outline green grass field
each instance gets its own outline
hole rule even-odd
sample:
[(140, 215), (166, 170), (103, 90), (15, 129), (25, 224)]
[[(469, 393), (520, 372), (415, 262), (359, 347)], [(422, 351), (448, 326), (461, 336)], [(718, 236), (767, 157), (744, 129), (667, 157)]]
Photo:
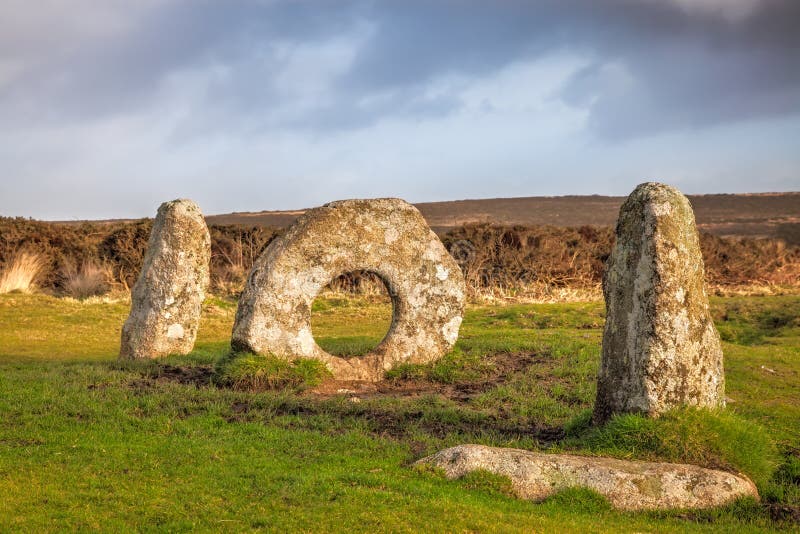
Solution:
[[(40, 295), (0, 294), (0, 531), (276, 531), (579, 532), (752, 531), (800, 528), (800, 296), (713, 299), (712, 304), (726, 357), (728, 407), (724, 412), (679, 411), (654, 421), (632, 416), (615, 418), (602, 429), (589, 426), (604, 317), (602, 303), (469, 307), (456, 349), (434, 365), (398, 367), (379, 385), (333, 384), (313, 367), (256, 360), (266, 374), (255, 391), (244, 389), (243, 382), (226, 380), (228, 344), (236, 303), (218, 299), (208, 299), (195, 352), (157, 362), (117, 363), (119, 330), (129, 308), (125, 302), (77, 302)], [(570, 490), (537, 504), (511, 498), (505, 480), (479, 473), (455, 482), (410, 466), (415, 460), (448, 446), (468, 442), (534, 449), (689, 462), (745, 472), (758, 483), (763, 502), (741, 501), (723, 509), (702, 512), (620, 513), (589, 491)], [(330, 298), (316, 301), (313, 328), (319, 344), (331, 352), (356, 356), (381, 339), (391, 310), (373, 301)]]

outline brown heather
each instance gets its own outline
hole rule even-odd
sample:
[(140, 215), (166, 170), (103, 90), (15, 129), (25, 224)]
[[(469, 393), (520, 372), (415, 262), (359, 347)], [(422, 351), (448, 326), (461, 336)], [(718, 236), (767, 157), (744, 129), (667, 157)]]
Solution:
[(112, 270), (105, 265), (101, 265), (93, 260), (88, 260), (79, 267), (72, 265), (67, 266), (63, 271), (63, 293), (68, 296), (78, 299), (82, 299), (105, 294), (111, 289)]
[[(483, 223), (460, 226), (439, 235), (462, 269), (471, 298), (492, 297), (549, 300), (569, 300), (598, 297), (604, 267), (613, 245), (613, 228), (601, 226), (562, 227), (548, 226), (504, 226)], [(15, 253), (23, 249), (37, 252), (45, 261), (37, 281), (40, 288), (61, 294), (66, 293), (64, 271), (85, 264), (106, 265), (110, 270), (111, 284), (124, 289), (131, 288), (141, 268), (152, 223), (148, 218), (133, 222), (64, 224), (0, 217), (0, 268), (9, 265)], [(771, 238), (735, 238), (701, 234), (700, 243), (706, 269), (706, 282), (713, 292), (735, 292), (754, 287), (770, 292), (777, 288), (793, 291), (800, 288), (800, 246)], [(261, 226), (212, 225), (211, 291), (218, 294), (237, 294), (242, 288), (253, 263), (263, 249), (284, 230)], [(335, 289), (373, 292), (382, 285), (366, 274), (338, 278)]]

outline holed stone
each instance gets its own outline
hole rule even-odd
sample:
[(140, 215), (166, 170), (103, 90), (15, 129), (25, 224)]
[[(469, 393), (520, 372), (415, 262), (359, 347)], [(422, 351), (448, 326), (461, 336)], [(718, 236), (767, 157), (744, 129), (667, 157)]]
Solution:
[[(426, 363), (438, 359), (453, 346), (457, 339), (465, 300), (464, 278), (458, 266), (416, 208), (401, 199), (340, 200), (308, 211), (283, 235), (272, 242), (255, 263), (239, 301), (231, 344), (235, 350), (274, 355), (285, 359), (310, 358), (322, 360), (337, 379), (377, 381), (382, 379), (385, 372), (398, 363)], [(336, 276), (353, 271), (366, 271), (376, 274), (386, 285), (393, 304), (393, 320), (388, 334), (373, 351), (362, 357), (344, 358), (331, 355), (318, 346), (313, 337), (310, 324), (311, 307), (316, 296)]]

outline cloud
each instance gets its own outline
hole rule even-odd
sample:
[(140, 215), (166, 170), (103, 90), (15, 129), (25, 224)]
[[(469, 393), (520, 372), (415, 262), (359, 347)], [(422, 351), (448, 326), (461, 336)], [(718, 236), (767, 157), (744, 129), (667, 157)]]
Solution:
[(800, 4), (792, 1), (721, 0), (656, 2), (651, 0), (598, 2), (569, 0), (558, 2), (505, 2), (499, 5), (482, 2), (427, 2), (381, 3), (376, 9), (377, 31), (358, 57), (344, 84), (349, 91), (376, 91), (390, 87), (417, 90), (443, 73), (482, 77), (514, 62), (566, 51), (584, 56), (589, 64), (564, 86), (561, 96), (568, 103), (588, 106), (591, 114), (590, 127), (598, 136), (616, 139), (677, 129), (710, 126), (725, 122), (794, 113), (800, 108), (800, 55), (791, 52), (800, 48)]
[[(302, 207), (337, 196), (402, 193), (415, 199), (489, 195), (598, 191), (589, 176), (597, 171), (590, 158), (606, 161), (605, 177), (616, 176), (608, 153), (638, 161), (625, 168), (632, 174), (649, 171), (699, 177), (668, 165), (651, 167), (639, 157), (660, 158), (653, 146), (683, 136), (720, 159), (716, 164), (697, 156), (698, 167), (728, 178), (736, 164), (722, 157), (722, 143), (758, 139), (754, 124), (769, 138), (792, 129), (783, 122), (800, 120), (800, 3), (793, 0), (565, 0), (487, 2), (475, 0), (334, 0), (232, 0), (50, 1), (37, 4), (10, 0), (0, 5), (0, 159), (6, 168), (0, 186), (0, 210), (21, 209), (68, 215), (104, 198), (115, 204), (103, 215), (149, 213), (155, 200), (197, 192), (220, 210), (270, 207)], [(795, 161), (785, 139), (773, 139), (786, 155), (755, 146), (751, 161), (762, 164), (768, 152), (786, 188), (797, 188), (786, 171)], [(47, 206), (39, 194), (42, 189), (54, 193)], [(742, 183), (741, 174), (715, 183)], [(84, 192), (74, 198), (68, 193), (78, 185)], [(723, 129), (747, 134), (722, 136)], [(267, 193), (247, 193), (263, 186)]]
[(5, 3), (0, 16), (12, 22), (0, 41), (5, 52), (0, 57), (0, 114), (16, 120), (75, 120), (132, 112), (151, 106), (170, 78), (185, 71), (202, 71), (216, 77), (208, 93), (208, 105), (234, 117), (262, 113), (264, 127), (290, 127), (327, 130), (364, 127), (393, 115), (446, 115), (462, 105), (450, 94), (427, 95), (429, 85), (446, 76), (481, 77), (498, 71), (515, 62), (566, 52), (583, 55), (589, 64), (564, 86), (560, 95), (566, 103), (589, 106), (591, 127), (600, 137), (621, 138), (679, 128), (695, 128), (727, 121), (796, 112), (800, 103), (800, 31), (800, 4), (792, 0), (610, 1), (601, 6), (589, 0), (490, 3), (474, 1), (340, 2), (325, 3), (236, 1), (223, 3), (150, 0), (145, 2), (53, 3), (34, 12), (19, 2)]
[(763, 0), (672, 0), (675, 4), (688, 13), (693, 15), (700, 14), (704, 14), (719, 15), (731, 22), (735, 22), (743, 20), (747, 18), (762, 6)]
[[(800, 3), (785, 2), (732, 2), (723, 9), (721, 2), (703, 2), (699, 6), (680, 12), (663, 13), (667, 20), (644, 35), (628, 35), (625, 41), (595, 41), (596, 60), (579, 72), (565, 85), (562, 96), (567, 102), (588, 107), (591, 115), (590, 128), (599, 136), (614, 139), (623, 139), (660, 132), (708, 127), (731, 122), (790, 114), (795, 115), (800, 111), (800, 57), (789, 50), (800, 48), (800, 37), (791, 21), (800, 21)], [(639, 17), (656, 10), (651, 5)], [(737, 14), (735, 23), (730, 21), (734, 8)], [(684, 2), (675, 2), (684, 10)]]

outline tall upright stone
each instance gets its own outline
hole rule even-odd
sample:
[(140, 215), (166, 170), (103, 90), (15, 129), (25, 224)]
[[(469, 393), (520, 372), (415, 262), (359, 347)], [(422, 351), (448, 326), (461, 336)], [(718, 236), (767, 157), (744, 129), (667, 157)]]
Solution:
[(643, 183), (634, 190), (621, 207), (616, 229), (616, 242), (608, 262), (603, 285), (607, 314), (603, 340), (594, 420), (601, 423), (616, 413), (640, 413), (655, 417), (672, 408), (680, 406), (719, 407), (724, 405), (724, 382), (723, 357), (718, 334), (711, 319), (704, 282), (704, 268), (693, 211), (687, 198), (676, 189), (660, 183)]
[(132, 292), (132, 302), (130, 315), (123, 325), (120, 354), (123, 359), (157, 358), (171, 354), (187, 354), (193, 349), (199, 324), (202, 304), (208, 284), (211, 252), (209, 231), (199, 207), (190, 200), (180, 199), (165, 203), (160, 206), (152, 229), (142, 270)]

